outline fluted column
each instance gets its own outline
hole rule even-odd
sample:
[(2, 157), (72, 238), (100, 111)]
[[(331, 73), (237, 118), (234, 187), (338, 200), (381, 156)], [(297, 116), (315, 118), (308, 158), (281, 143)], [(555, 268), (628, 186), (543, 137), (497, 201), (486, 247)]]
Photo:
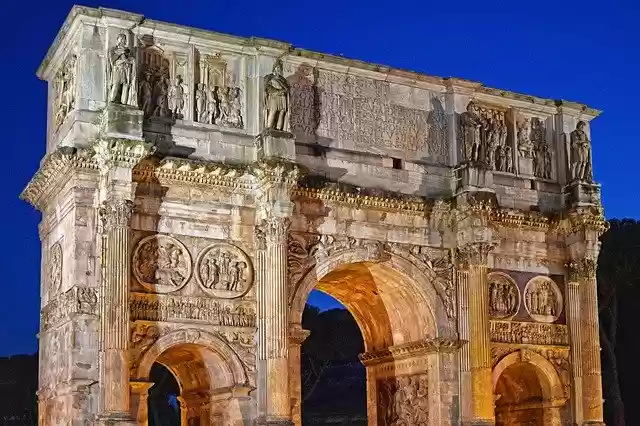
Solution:
[(111, 199), (102, 203), (100, 214), (103, 224), (102, 275), (100, 305), (100, 380), (101, 384), (100, 411), (103, 415), (117, 415), (127, 418), (130, 409), (128, 355), (129, 331), (129, 288), (130, 266), (129, 256), (130, 250), (130, 223), (133, 207), (133, 201), (125, 199)]
[(473, 425), (491, 425), (495, 423), (494, 404), (491, 375), (491, 351), (488, 294), (488, 271), (487, 260), (488, 254), (493, 247), (491, 243), (471, 243), (459, 248), (467, 268), (467, 284), (469, 341), (468, 345), (469, 355), (469, 365), (471, 376), (471, 391), (472, 395), (471, 412), (469, 423)]
[[(460, 413), (463, 424), (467, 424), (470, 421), (472, 413), (472, 398), (471, 375), (470, 361), (469, 344), (463, 344), (458, 352), (460, 369), (461, 402)], [(458, 327), (459, 339), (464, 342), (470, 342), (469, 323), (468, 288), (468, 271), (459, 269), (456, 274), (458, 293)]]
[(580, 286), (581, 322), (582, 375), (583, 417), (584, 424), (595, 425), (603, 425), (603, 409), (600, 346), (596, 276), (596, 263), (594, 259), (585, 258), (578, 262), (578, 266), (573, 275), (579, 279)]
[(292, 410), (292, 421), (295, 426), (302, 426), (302, 394), (301, 371), (301, 346), (305, 339), (309, 336), (310, 331), (302, 329), (301, 325), (297, 324), (290, 329), (289, 344), (289, 368), (290, 374), (289, 378)]
[(289, 227), (289, 219), (281, 217), (266, 218), (264, 225), (264, 231), (266, 243), (265, 260), (267, 265), (262, 294), (266, 302), (265, 319), (265, 333), (267, 384), (267, 420), (285, 423), (289, 423), (291, 419), (291, 413), (288, 370), (288, 302), (287, 288), (288, 284), (287, 269), (287, 239)]
[(582, 361), (581, 314), (580, 293), (579, 295), (580, 286), (579, 282), (570, 278), (570, 282), (567, 285), (567, 298), (566, 305), (567, 319), (569, 326), (571, 346), (572, 380), (572, 387), (571, 404), (574, 423), (581, 424), (583, 417), (582, 402)]

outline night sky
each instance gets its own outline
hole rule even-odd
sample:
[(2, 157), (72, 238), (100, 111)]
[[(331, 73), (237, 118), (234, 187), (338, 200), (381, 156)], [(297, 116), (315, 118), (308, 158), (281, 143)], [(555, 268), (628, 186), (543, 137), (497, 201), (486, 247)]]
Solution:
[[(123, 0), (98, 2), (86, 1), (83, 5), (108, 7), (140, 13), (149, 18), (239, 35), (278, 39), (304, 48), (442, 76), (453, 76), (482, 82), (488, 86), (555, 99), (560, 98), (582, 102), (605, 111), (592, 125), (595, 179), (603, 184), (603, 200), (608, 217), (637, 217), (640, 210), (640, 197), (627, 190), (633, 183), (640, 152), (637, 101), (640, 97), (640, 6), (634, 1), (518, 1), (382, 2), (358, 0), (292, 1), (214, 1)], [(41, 215), (17, 197), (37, 169), (45, 148), (46, 84), (37, 79), (35, 72), (74, 2), (56, 1), (3, 1), (0, 16), (4, 38), (0, 67), (4, 129), (1, 197), (4, 201), (0, 278), (3, 292), (0, 298), (0, 356), (34, 351), (38, 348), (40, 248), (37, 227)], [(312, 302), (324, 308), (334, 306), (335, 302), (323, 295), (314, 295)]]

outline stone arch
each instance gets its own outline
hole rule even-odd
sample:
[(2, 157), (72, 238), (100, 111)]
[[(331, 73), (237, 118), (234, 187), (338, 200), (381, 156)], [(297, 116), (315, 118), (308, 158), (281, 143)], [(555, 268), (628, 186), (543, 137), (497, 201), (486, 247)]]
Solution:
[[(292, 324), (300, 324), (305, 304), (311, 291), (315, 288), (325, 291), (338, 299), (351, 313), (360, 327), (364, 338), (366, 351), (379, 350), (391, 346), (429, 338), (453, 338), (456, 334), (454, 323), (447, 315), (442, 295), (436, 287), (436, 274), (426, 264), (420, 263), (409, 255), (405, 256), (387, 251), (380, 254), (362, 247), (338, 252), (321, 261), (308, 271), (295, 286), (289, 301), (290, 307), (290, 320)], [(335, 291), (340, 287), (340, 279), (346, 286), (346, 281), (356, 281), (366, 273), (378, 284), (372, 290), (379, 296), (386, 298), (386, 303), (376, 306), (368, 305), (363, 301), (347, 300)], [(373, 330), (375, 321), (368, 309), (372, 309), (390, 318), (393, 325), (382, 329)], [(321, 286), (331, 280), (335, 285), (322, 287)], [(402, 315), (391, 310), (401, 311)], [(356, 295), (347, 299), (358, 298)]]
[[(157, 340), (143, 354), (136, 370), (136, 380), (148, 380), (153, 363), (159, 360), (162, 354), (174, 348), (182, 346), (190, 348), (202, 348), (211, 352), (220, 362), (218, 366), (218, 376), (221, 380), (217, 387), (247, 386), (249, 382), (247, 374), (239, 357), (231, 347), (224, 340), (210, 333), (193, 329), (184, 329), (170, 332)], [(175, 366), (166, 365), (175, 374)]]
[(514, 352), (506, 356), (497, 363), (492, 372), (492, 387), (495, 392), (498, 381), (503, 372), (509, 367), (515, 364), (522, 363), (528, 363), (533, 365), (540, 374), (538, 375), (545, 397), (550, 400), (557, 400), (565, 398), (564, 391), (561, 379), (556, 369), (548, 360), (538, 353), (529, 350), (524, 349)]

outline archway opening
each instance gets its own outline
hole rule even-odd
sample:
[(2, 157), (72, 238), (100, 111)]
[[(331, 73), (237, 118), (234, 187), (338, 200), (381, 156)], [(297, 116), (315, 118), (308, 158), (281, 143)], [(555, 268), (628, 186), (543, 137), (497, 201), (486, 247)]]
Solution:
[[(401, 260), (353, 262), (353, 257), (349, 257), (343, 263), (330, 258), (325, 265), (320, 265), (303, 279), (297, 288), (292, 303), (292, 323), (303, 328), (309, 327), (308, 322), (313, 313), (308, 308), (303, 316), (304, 303), (314, 290), (330, 295), (346, 308), (352, 319), (351, 325), (354, 334), (361, 334), (362, 352), (359, 357), (365, 375), (366, 421), (361, 414), (359, 422), (347, 421), (342, 424), (389, 424), (388, 419), (402, 420), (407, 424), (423, 424), (428, 416), (424, 408), (429, 405), (428, 384), (430, 366), (437, 365), (438, 354), (436, 350), (429, 350), (428, 341), (437, 337), (435, 315), (431, 307), (434, 300), (430, 280), (414, 268), (401, 264)], [(413, 392), (405, 393), (401, 385), (406, 382), (416, 385), (410, 388), (416, 390), (417, 399), (413, 399)], [(303, 424), (321, 424), (319, 419), (311, 423), (308, 414), (301, 406)], [(422, 407), (420, 412), (408, 408), (418, 403)], [(342, 330), (333, 331), (335, 339), (342, 337)], [(344, 397), (345, 392), (335, 392)], [(408, 413), (404, 418), (398, 413)], [(342, 419), (333, 418), (332, 423)], [(359, 333), (355, 332), (354, 321)], [(294, 409), (294, 418), (298, 415)]]
[(521, 361), (512, 363), (502, 370), (494, 386), (495, 401), (496, 426), (518, 425), (537, 426), (542, 426), (550, 424), (560, 424), (564, 401), (550, 379), (546, 376), (546, 372), (533, 363)]
[(153, 364), (150, 375), (153, 386), (149, 389), (148, 400), (148, 426), (181, 426), (180, 421), (180, 404), (178, 398), (180, 395), (180, 390), (179, 385), (175, 377), (166, 367), (157, 362)]
[(364, 352), (364, 344), (361, 332), (354, 318), (340, 302), (327, 294), (317, 290), (311, 293), (303, 314), (302, 327), (311, 333), (301, 346), (302, 424), (306, 426), (333, 423), (355, 425), (367, 425), (366, 374), (365, 368), (357, 356)]

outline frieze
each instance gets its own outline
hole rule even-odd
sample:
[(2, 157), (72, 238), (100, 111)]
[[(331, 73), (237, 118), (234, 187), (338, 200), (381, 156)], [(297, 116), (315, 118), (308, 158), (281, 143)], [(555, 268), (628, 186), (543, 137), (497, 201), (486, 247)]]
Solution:
[(529, 323), (505, 321), (496, 321), (492, 320), (490, 323), (490, 329), (491, 341), (499, 343), (522, 344), (547, 345), (554, 345), (565, 346), (569, 344), (569, 337), (567, 325), (538, 323)]
[(98, 297), (96, 288), (82, 287), (75, 287), (61, 294), (56, 298), (52, 300), (42, 309), (41, 316), (41, 330), (45, 330), (58, 325), (68, 319), (74, 314), (78, 314), (97, 315), (97, 307)]
[(234, 245), (220, 242), (211, 245), (202, 250), (196, 261), (196, 279), (206, 293), (214, 297), (229, 299), (240, 297), (248, 292), (252, 288), (254, 275), (252, 263), (246, 253)]
[(139, 283), (149, 290), (159, 293), (168, 293), (178, 290), (184, 286), (191, 276), (192, 268), (191, 256), (185, 245), (173, 237), (158, 234), (148, 236), (139, 241), (133, 252), (132, 265), (133, 273)]
[(256, 314), (252, 307), (240, 305), (234, 305), (221, 301), (213, 300), (209, 298), (184, 297), (165, 295), (151, 295), (143, 293), (131, 293), (130, 302), (131, 320), (161, 321), (166, 322), (200, 321), (217, 326), (244, 327), (252, 328), (256, 326)]
[(382, 426), (403, 426), (407, 425), (426, 426), (429, 424), (429, 389), (428, 372), (418, 374), (397, 376), (378, 380), (376, 384), (377, 394), (378, 423)]

